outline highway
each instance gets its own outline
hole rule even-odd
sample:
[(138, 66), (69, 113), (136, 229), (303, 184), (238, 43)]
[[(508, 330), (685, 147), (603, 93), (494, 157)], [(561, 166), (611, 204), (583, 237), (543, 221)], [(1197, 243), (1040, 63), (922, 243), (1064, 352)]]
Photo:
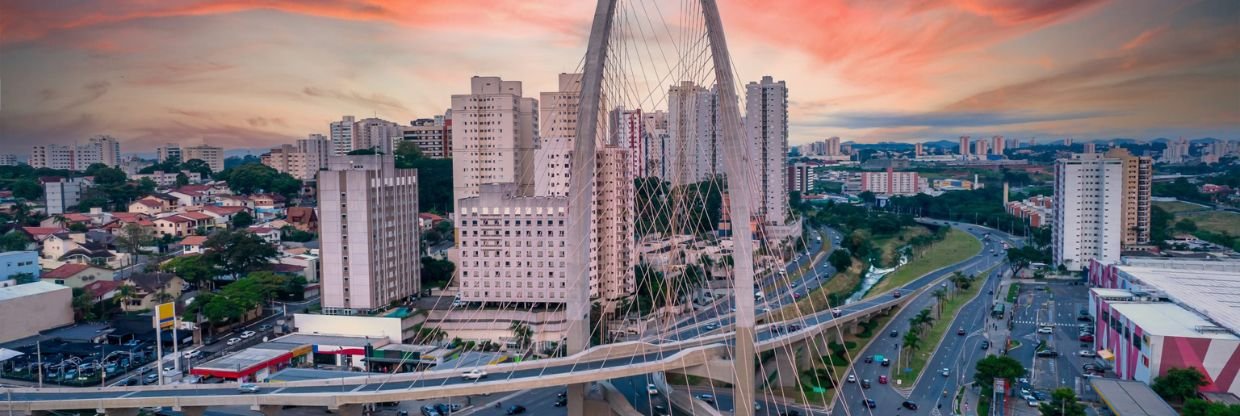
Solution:
[[(923, 345), (918, 354), (932, 354), (915, 386), (909, 392), (908, 387), (879, 383), (879, 376), (891, 377), (899, 368), (897, 363), (903, 362), (899, 346), (909, 326), (909, 319), (933, 304), (935, 300), (929, 291), (924, 292), (891, 320), (859, 357), (882, 355), (892, 361), (891, 367), (882, 367), (879, 362), (869, 363), (859, 360), (855, 364), (856, 383), (845, 382), (834, 406), (844, 414), (863, 415), (881, 414), (916, 415), (951, 414), (951, 400), (958, 388), (971, 382), (975, 362), (989, 352), (997, 352), (997, 346), (987, 351), (981, 349), (983, 326), (987, 323), (995, 288), (1005, 268), (1006, 257), (1002, 243), (1019, 244), (1019, 242), (1001, 238), (1006, 234), (982, 227), (952, 223), (976, 236), (989, 233), (991, 238), (986, 241), (979, 255), (967, 260), (961, 268), (951, 267), (937, 274), (941, 277), (956, 271), (976, 275), (993, 268), (976, 282), (984, 285), (977, 297), (961, 308), (940, 345)], [(916, 403), (919, 409), (914, 411), (901, 406), (907, 400)], [(877, 407), (871, 410), (863, 403), (865, 399), (874, 400)], [(870, 380), (872, 388), (864, 389), (861, 385), (863, 380)], [(967, 333), (963, 336), (957, 335), (957, 330), (963, 328)], [(948, 376), (944, 377), (939, 371), (948, 368)], [(889, 336), (892, 331), (897, 332), (895, 337)]]

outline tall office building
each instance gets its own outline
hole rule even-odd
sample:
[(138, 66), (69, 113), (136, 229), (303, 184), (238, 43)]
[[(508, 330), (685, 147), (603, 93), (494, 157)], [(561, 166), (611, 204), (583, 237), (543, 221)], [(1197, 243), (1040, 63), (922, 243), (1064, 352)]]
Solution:
[(840, 138), (832, 136), (826, 140), (825, 155), (830, 156), (838, 156), (842, 154), (841, 151)]
[(324, 314), (364, 314), (383, 309), (392, 302), (404, 300), (418, 293), (420, 286), (420, 233), (418, 225), (418, 183), (415, 169), (396, 169), (393, 155), (347, 155), (329, 157), (326, 170), (320, 171), (318, 185), (320, 229), (322, 244), (322, 305)]
[(1120, 159), (1123, 170), (1123, 200), (1121, 205), (1123, 214), (1121, 226), (1123, 231), (1123, 246), (1146, 244), (1150, 243), (1152, 206), (1152, 192), (1153, 163), (1152, 158), (1135, 156), (1125, 149), (1118, 147), (1113, 147), (1104, 154), (1107, 159)]
[(1056, 167), (1054, 201), (1053, 241), (1053, 254), (1055, 264), (1064, 266), (1070, 270), (1079, 270), (1093, 260), (1105, 263), (1111, 263), (1119, 260), (1124, 233), (1125, 168), (1121, 159), (1108, 158), (1101, 154), (1075, 154), (1070, 158), (1057, 160)]
[(970, 136), (961, 136), (959, 139), (958, 149), (959, 156), (963, 159), (968, 159), (970, 152)]
[(212, 172), (221, 172), (224, 168), (224, 149), (221, 147), (203, 144), (201, 145), (189, 146), (181, 148), (183, 161), (187, 161), (196, 159), (201, 160), (207, 164)]
[(452, 145), (452, 128), (451, 109), (444, 115), (431, 118), (412, 120), (411, 125), (402, 128), (402, 140), (414, 143), (426, 158), (443, 159), (451, 157)]
[(182, 152), (179, 144), (169, 143), (156, 148), (157, 160), (159, 163), (163, 163), (169, 160), (186, 161), (182, 157)]
[(666, 156), (664, 160), (666, 176), (662, 178), (676, 186), (704, 181), (720, 173), (722, 156), (718, 151), (718, 94), (715, 88), (707, 89), (697, 85), (690, 81), (686, 81), (670, 87), (668, 97), (668, 111), (669, 139), (664, 150)]
[(355, 118), (352, 116), (343, 116), (341, 121), (331, 122), (329, 126), (329, 138), (333, 145), (333, 155), (344, 155), (352, 151), (354, 132)]
[(752, 201), (755, 210), (754, 215), (761, 219), (765, 224), (783, 225), (788, 215), (788, 204), (787, 183), (788, 125), (787, 88), (784, 81), (775, 82), (771, 76), (764, 76), (760, 82), (751, 82), (746, 85), (745, 128), (750, 150), (750, 160), (754, 162), (752, 168), (756, 170), (756, 201)]
[(994, 155), (1000, 156), (1004, 155), (1007, 144), (1007, 142), (1003, 136), (993, 136), (992, 139), (991, 150)]
[(539, 121), (538, 100), (522, 96), (522, 86), (520, 81), (504, 81), (498, 77), (484, 77), (476, 76), (471, 78), (471, 90), (469, 94), (452, 95), (453, 176), (454, 196), (458, 200), (478, 195), (479, 185), (491, 183), (515, 183), (522, 196), (533, 193), (534, 157), (533, 147), (537, 141)]
[(387, 154), (392, 154), (393, 144), (403, 139), (403, 128), (396, 123), (377, 118), (366, 118), (356, 122), (352, 129), (351, 150), (372, 149)]

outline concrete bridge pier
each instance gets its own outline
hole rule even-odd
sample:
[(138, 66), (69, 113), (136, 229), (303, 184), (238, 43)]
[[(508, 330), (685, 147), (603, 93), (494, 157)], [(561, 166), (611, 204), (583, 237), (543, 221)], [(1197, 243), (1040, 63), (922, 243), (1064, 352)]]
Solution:
[(172, 408), (174, 409), (172, 410), (180, 412), (185, 416), (202, 416), (206, 410), (206, 406), (177, 406)]
[[(282, 416), (283, 406), (279, 405), (256, 405), (258, 404), (251, 406), (251, 410), (255, 411), (260, 412), (265, 416)], [(360, 411), (357, 415), (350, 415), (353, 416), (360, 416)], [(345, 408), (341, 405), (341, 409)]]

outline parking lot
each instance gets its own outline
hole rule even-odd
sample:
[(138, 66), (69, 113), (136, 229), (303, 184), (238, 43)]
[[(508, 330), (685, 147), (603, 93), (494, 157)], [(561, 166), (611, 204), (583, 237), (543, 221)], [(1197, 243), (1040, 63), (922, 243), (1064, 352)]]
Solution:
[(1012, 328), (1012, 339), (1019, 341), (1022, 345), (1011, 352), (1011, 356), (1022, 362), (1029, 371), (1027, 379), (1020, 382), (1017, 387), (1018, 398), (1023, 400), (1026, 394), (1033, 396), (1047, 396), (1054, 388), (1065, 387), (1073, 388), (1080, 395), (1085, 387), (1083, 366), (1094, 363), (1093, 344), (1083, 331), (1092, 331), (1092, 325), (1081, 315), (1088, 307), (1088, 287), (1070, 282), (1053, 281), (1046, 283), (1022, 283), (1017, 306), (1013, 311)]

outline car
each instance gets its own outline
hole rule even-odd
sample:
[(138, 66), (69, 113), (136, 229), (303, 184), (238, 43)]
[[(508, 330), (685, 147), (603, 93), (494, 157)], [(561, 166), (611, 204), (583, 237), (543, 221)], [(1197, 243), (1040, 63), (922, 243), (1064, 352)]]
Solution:
[(896, 290), (892, 292), (893, 299), (894, 298), (900, 298), (901, 296), (901, 292), (898, 290)]
[(861, 382), (861, 387), (864, 388), (870, 388), (871, 386), (871, 381), (868, 379), (863, 379)]
[(1087, 315), (1078, 315), (1077, 318), (1078, 321), (1083, 321), (1092, 322), (1093, 318), (1091, 316)]
[(711, 322), (713, 323), (709, 323), (703, 327), (707, 330), (714, 330), (719, 328), (719, 325), (716, 323)]
[(1093, 342), (1094, 338), (1093, 334), (1080, 335), (1079, 340), (1082, 342)]
[(1044, 349), (1036, 352), (1035, 354), (1037, 357), (1050, 358), (1056, 357), (1060, 354), (1056, 351), (1048, 349)]
[(943, 368), (940, 372), (941, 375), (945, 377), (947, 377), (950, 375), (950, 371), (949, 368)]
[(562, 391), (558, 393), (557, 394), (557, 398), (565, 398), (567, 397), (567, 393), (566, 391)]
[(1091, 358), (1096, 357), (1098, 356), (1096, 352), (1093, 350), (1087, 349), (1085, 349), (1078, 352), (1078, 356)]
[(566, 406), (567, 402), (566, 398), (559, 398), (554, 402), (553, 406), (556, 407), (562, 407)]
[(1039, 402), (1036, 400), (1028, 400), (1027, 403), (1028, 406), (1034, 408), (1039, 407)]
[(513, 405), (509, 406), (505, 413), (508, 415), (512, 415), (521, 414), (525, 412), (526, 408), (520, 405)]
[(1043, 326), (1038, 329), (1037, 332), (1041, 334), (1051, 334), (1055, 331), (1052, 327), (1048, 326)]
[(799, 292), (794, 292), (793, 294), (793, 298), (796, 299), (800, 299), (803, 295)]
[(107, 373), (116, 373), (118, 369), (118, 365), (114, 363), (110, 363), (105, 366), (104, 371)]
[(422, 415), (423, 416), (442, 416), (435, 407), (430, 405), (422, 406), (420, 410)]
[(711, 394), (704, 393), (696, 396), (697, 399), (710, 404), (714, 404), (715, 402), (715, 398), (716, 397)]
[(876, 408), (876, 402), (872, 399), (866, 399), (862, 401), (864, 405), (869, 408), (872, 409)]
[(963, 327), (959, 327), (957, 331), (957, 335), (962, 336), (966, 335), (966, 332)]
[(237, 338), (236, 337), (228, 339), (228, 340), (226, 344), (230, 346), (240, 343), (242, 341), (241, 338)]
[(902, 404), (903, 407), (910, 410), (917, 410), (918, 406), (915, 402), (906, 400)]
[(666, 406), (662, 405), (655, 405), (654, 404), (653, 409), (654, 410), (656, 415), (665, 416), (670, 414), (670, 413)]
[(488, 374), (485, 370), (475, 368), (463, 374), (463, 377), (468, 380), (477, 380), (486, 378)]
[(260, 388), (257, 384), (251, 383), (243, 383), (238, 386), (238, 391), (241, 393), (254, 393), (259, 392)]
[(779, 416), (801, 416), (801, 413), (798, 411), (793, 409), (789, 409), (789, 410), (779, 413)]
[(272, 326), (269, 324), (263, 324), (259, 326), (258, 330), (263, 332), (268, 331), (272, 329)]
[(874, 359), (874, 356), (865, 356), (864, 358), (864, 362), (867, 363), (873, 363)]
[(856, 374), (849, 374), (847, 377), (846, 381), (849, 383), (856, 383), (857, 379), (855, 375)]
[(884, 358), (881, 363), (881, 366), (885, 367), (889, 367), (890, 365), (890, 359)]
[(654, 384), (648, 384), (647, 387), (647, 393), (650, 395), (658, 395), (659, 391)]
[(981, 349), (986, 350), (990, 347), (990, 341), (986, 340), (983, 340), (980, 345)]
[(1049, 400), (1050, 395), (1045, 392), (1041, 391), (1034, 391), (1033, 394), (1036, 399), (1040, 401), (1045, 401)]
[(878, 382), (881, 384), (888, 384), (888, 376), (884, 375), (880, 375), (878, 378)]
[(127, 379), (122, 383), (125, 386), (135, 386), (140, 384), (140, 380), (132, 377)]
[(899, 336), (899, 332), (896, 330), (891, 330), (889, 334), (889, 336), (894, 338)]
[(256, 335), (256, 331), (244, 331), (244, 332), (240, 334), (240, 338), (247, 339)]
[(157, 382), (159, 378), (158, 374), (154, 373), (153, 373), (146, 375), (143, 379), (143, 384), (153, 384)]
[(191, 351), (187, 351), (183, 353), (183, 357), (187, 359), (194, 359), (201, 358), (202, 354), (202, 350), (193, 350)]
[(842, 316), (842, 310), (839, 308), (834, 308), (832, 311), (832, 315), (835, 317), (839, 317)]

